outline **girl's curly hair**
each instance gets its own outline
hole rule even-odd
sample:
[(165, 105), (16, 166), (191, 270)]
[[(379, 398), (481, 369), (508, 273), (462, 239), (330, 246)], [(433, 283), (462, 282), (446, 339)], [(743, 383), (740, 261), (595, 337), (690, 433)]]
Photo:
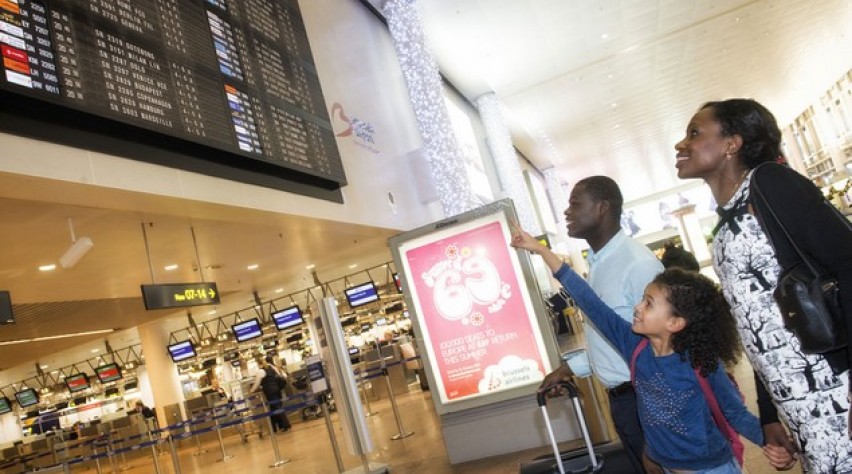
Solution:
[(734, 365), (738, 360), (742, 349), (734, 317), (727, 302), (716, 284), (708, 278), (696, 272), (689, 272), (676, 268), (670, 268), (659, 274), (652, 283), (661, 287), (666, 293), (674, 315), (686, 319), (685, 328), (672, 336), (673, 349), (684, 358), (688, 354), (692, 367), (698, 369), (702, 376), (706, 376), (716, 370), (719, 360), (728, 365)]

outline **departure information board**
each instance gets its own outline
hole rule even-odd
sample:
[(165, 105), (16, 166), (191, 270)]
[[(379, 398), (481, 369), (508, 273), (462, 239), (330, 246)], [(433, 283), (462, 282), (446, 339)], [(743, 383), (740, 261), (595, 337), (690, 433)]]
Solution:
[(233, 153), (236, 167), (240, 160), (257, 160), (339, 183), (346, 181), (317, 76), (297, 0), (0, 0), (0, 89)]

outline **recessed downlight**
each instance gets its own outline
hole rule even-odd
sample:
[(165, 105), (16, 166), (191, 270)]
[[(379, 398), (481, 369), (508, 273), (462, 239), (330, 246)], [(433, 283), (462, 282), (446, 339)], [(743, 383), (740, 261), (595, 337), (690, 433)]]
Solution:
[(56, 265), (54, 264), (45, 264), (47, 265), (42, 265), (38, 267), (39, 270), (43, 272), (52, 271), (56, 269)]
[(164, 265), (164, 270), (168, 271), (172, 271), (177, 269), (179, 265), (175, 264), (170, 264), (165, 266)]
[(257, 264), (251, 264), (247, 266), (248, 271), (249, 270), (255, 270), (260, 266)]

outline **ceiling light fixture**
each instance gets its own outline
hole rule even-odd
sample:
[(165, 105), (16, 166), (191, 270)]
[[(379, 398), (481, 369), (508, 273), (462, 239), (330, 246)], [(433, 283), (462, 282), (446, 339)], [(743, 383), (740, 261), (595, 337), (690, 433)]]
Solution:
[(175, 264), (170, 264), (165, 266), (164, 265), (164, 270), (168, 271), (172, 271), (177, 269), (179, 265)]
[(82, 332), (62, 334), (47, 336), (4, 341), (0, 341), (0, 346), (44, 341), (64, 338), (84, 336), (108, 333), (116, 331), (114, 329), (105, 329), (101, 330), (86, 331)]
[(81, 237), (80, 239), (76, 239), (72, 220), (69, 216), (68, 220), (72, 243), (68, 250), (60, 257), (59, 261), (61, 266), (66, 269), (74, 267), (93, 247), (93, 241), (88, 237)]
[(42, 265), (38, 267), (39, 271), (45, 272), (55, 270), (56, 266), (55, 264), (49, 264), (45, 265)]
[(260, 266), (257, 264), (251, 264), (247, 266), (248, 271), (249, 270), (255, 270)]

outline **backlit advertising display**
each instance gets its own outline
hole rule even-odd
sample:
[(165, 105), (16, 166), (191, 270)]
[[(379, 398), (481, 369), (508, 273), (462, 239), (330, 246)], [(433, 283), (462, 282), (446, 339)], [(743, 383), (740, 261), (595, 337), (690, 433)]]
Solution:
[[(508, 245), (512, 235), (503, 206), (491, 206), (497, 211), (487, 215), (474, 214), (471, 220), (458, 219), (454, 225), (438, 227), (435, 231), (397, 244), (398, 235), (390, 240), (398, 246), (394, 255), (411, 292), (409, 310), (413, 307), (418, 335), (423, 338), (428, 362), (434, 379), (433, 395), (437, 394), (445, 412), (454, 411), (454, 403), (469, 401), (520, 388), (538, 385), (551, 368), (538, 317), (534, 311), (525, 277), (520, 264), (517, 251)], [(459, 403), (467, 408), (477, 403)]]

